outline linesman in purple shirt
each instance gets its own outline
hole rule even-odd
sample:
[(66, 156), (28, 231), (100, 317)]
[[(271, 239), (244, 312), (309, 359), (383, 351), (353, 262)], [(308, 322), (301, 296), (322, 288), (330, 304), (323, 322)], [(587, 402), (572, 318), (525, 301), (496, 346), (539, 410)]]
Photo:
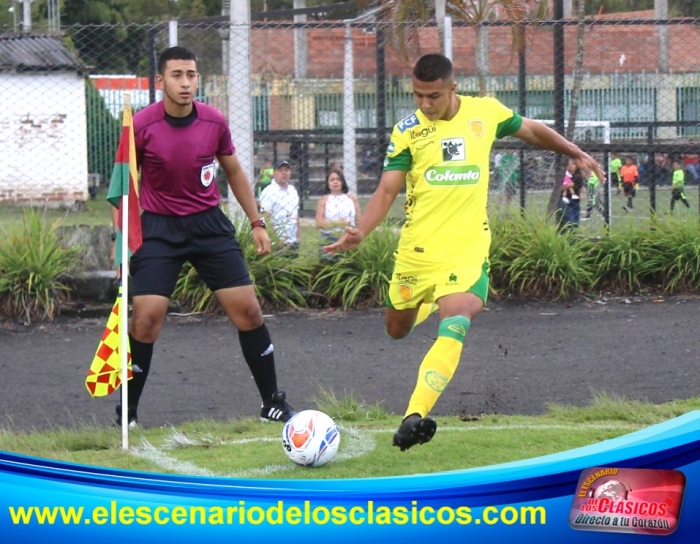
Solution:
[[(133, 311), (129, 333), (134, 375), (129, 384), (128, 412), (130, 427), (138, 421), (137, 409), (151, 365), (154, 344), (161, 330), (178, 277), (185, 262), (189, 261), (213, 293), (238, 331), (241, 348), (262, 398), (261, 421), (286, 421), (295, 413), (277, 384), (273, 346), (232, 223), (219, 207), (220, 195), (215, 178), (216, 160), (224, 171), (233, 194), (251, 222), (253, 239), (259, 256), (269, 253), (271, 246), (264, 222), (259, 215), (251, 185), (238, 160), (226, 120), (218, 110), (195, 100), (199, 79), (194, 52), (181, 47), (170, 47), (159, 56), (156, 80), (163, 89), (163, 100), (141, 110), (133, 117), (137, 158), (140, 169), (140, 198), (143, 244), (130, 259)], [(122, 408), (118, 405), (117, 414), (119, 423)], [(112, 222), (117, 222), (115, 209)]]

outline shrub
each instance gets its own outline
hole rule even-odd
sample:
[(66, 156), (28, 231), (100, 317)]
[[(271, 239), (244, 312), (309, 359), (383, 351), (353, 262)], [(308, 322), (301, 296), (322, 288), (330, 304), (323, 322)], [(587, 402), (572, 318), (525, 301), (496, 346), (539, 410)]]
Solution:
[(355, 251), (341, 252), (328, 261), (321, 261), (321, 268), (315, 276), (312, 286), (313, 292), (324, 297), (330, 305), (344, 308), (378, 306), (384, 304), (388, 291), (388, 285), (394, 265), (394, 253), (398, 240), (398, 231), (385, 223), (379, 228), (374, 230)]
[(59, 221), (50, 224), (37, 210), (29, 208), (24, 212), (22, 226), (8, 233), (0, 244), (0, 306), (5, 313), (14, 317), (22, 316), (27, 324), (37, 319), (53, 320), (61, 302), (69, 297), (69, 288), (62, 282), (65, 275), (73, 267), (77, 249), (69, 249), (62, 246), (58, 233)]
[(560, 232), (555, 225), (544, 217), (532, 214), (525, 215), (513, 215), (504, 220), (508, 223), (497, 226), (492, 242), (491, 262), (497, 285), (504, 287), (514, 295), (521, 297), (552, 298), (557, 299), (571, 296), (589, 288), (591, 284), (591, 275), (586, 265), (586, 256), (590, 242), (580, 237), (577, 231)]
[(640, 290), (643, 286), (654, 282), (655, 273), (650, 263), (650, 230), (626, 227), (622, 227), (603, 237), (590, 247), (588, 256), (589, 264), (592, 274), (592, 283), (595, 288), (604, 289), (626, 293)]
[(695, 221), (667, 217), (662, 221), (653, 222), (654, 230), (649, 234), (648, 250), (645, 265), (649, 275), (657, 278), (663, 290), (668, 293), (694, 291), (700, 289), (700, 234), (698, 230), (699, 224)]

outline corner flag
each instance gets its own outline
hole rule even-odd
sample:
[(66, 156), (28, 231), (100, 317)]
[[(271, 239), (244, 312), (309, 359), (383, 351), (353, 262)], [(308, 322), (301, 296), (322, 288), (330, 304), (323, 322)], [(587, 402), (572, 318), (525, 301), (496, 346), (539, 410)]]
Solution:
[[(109, 395), (121, 386), (121, 378), (122, 358), (120, 354), (120, 348), (121, 334), (119, 313), (122, 299), (122, 289), (120, 288), (114, 305), (109, 317), (85, 381), (88, 391), (92, 397), (100, 397)], [(127, 339), (128, 379), (132, 379), (131, 358)]]

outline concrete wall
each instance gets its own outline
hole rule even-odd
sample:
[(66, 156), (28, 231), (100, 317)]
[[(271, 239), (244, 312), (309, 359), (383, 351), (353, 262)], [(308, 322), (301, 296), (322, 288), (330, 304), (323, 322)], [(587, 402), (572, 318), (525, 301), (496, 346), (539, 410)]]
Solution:
[(22, 204), (34, 203), (52, 206), (73, 206), (88, 199), (87, 129), (84, 79), (76, 73), (41, 73), (23, 74), (1, 73), (0, 78), (0, 88), (12, 90), (4, 94), (0, 117), (0, 201)]

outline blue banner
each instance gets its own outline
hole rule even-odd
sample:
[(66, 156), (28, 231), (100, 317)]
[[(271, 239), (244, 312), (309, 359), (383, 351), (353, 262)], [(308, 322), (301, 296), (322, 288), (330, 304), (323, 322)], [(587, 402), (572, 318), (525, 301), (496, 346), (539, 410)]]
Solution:
[[(700, 505), (700, 412), (696, 411), (658, 425), (611, 440), (557, 454), (501, 465), (424, 475), (385, 478), (330, 480), (276, 480), (197, 477), (123, 471), (57, 462), (0, 451), (0, 531), (2, 542), (47, 542), (73, 538), (100, 543), (169, 542), (258, 542), (267, 539), (299, 539), (340, 543), (409, 541), (504, 542), (532, 543), (553, 542), (620, 542), (647, 537), (629, 533), (664, 534), (664, 542), (696, 542), (700, 529), (700, 517), (693, 510)], [(657, 474), (673, 479), (673, 499), (651, 500), (664, 490), (664, 480), (651, 478)], [(642, 496), (629, 482), (650, 482)], [(613, 518), (622, 520), (623, 529), (612, 530)], [(622, 504), (632, 492), (639, 504)], [(619, 497), (608, 493), (618, 485), (623, 493)], [(623, 512), (614, 517), (597, 510)], [(625, 476), (627, 483), (610, 479)], [(630, 473), (627, 469), (654, 469)], [(657, 523), (664, 532), (653, 533)], [(661, 514), (673, 515), (669, 523)]]

